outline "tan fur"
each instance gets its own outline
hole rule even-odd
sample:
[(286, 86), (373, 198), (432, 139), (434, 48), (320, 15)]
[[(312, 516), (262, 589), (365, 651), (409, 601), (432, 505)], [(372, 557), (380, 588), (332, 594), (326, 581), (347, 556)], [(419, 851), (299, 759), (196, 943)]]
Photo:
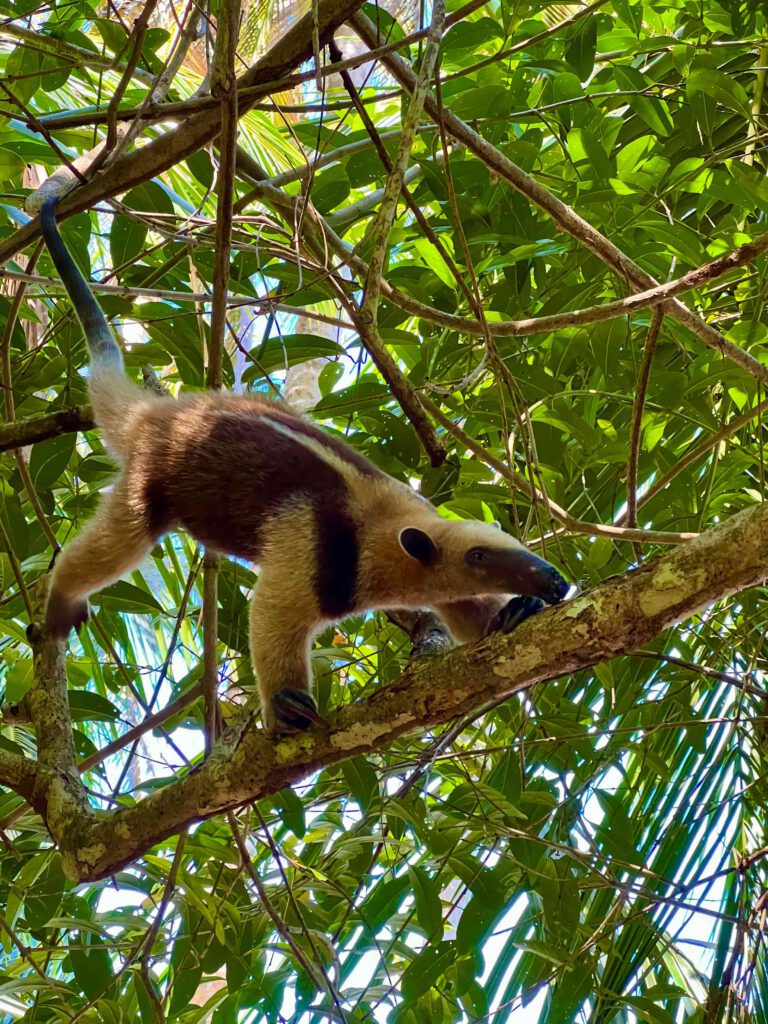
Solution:
[(252, 600), (250, 616), (250, 643), (251, 655), (260, 690), (262, 717), (267, 728), (272, 732), (276, 725), (271, 699), (276, 691), (288, 687), (311, 693), (309, 654), (312, 640), (321, 617), (306, 565), (296, 557), (297, 550), (311, 550), (314, 545), (314, 529), (311, 515), (308, 509), (287, 509), (270, 523), (269, 540), (262, 564), (262, 570)]
[[(446, 520), (407, 486), (344, 457), (344, 452), (327, 447), (320, 438), (301, 433), (300, 421), (280, 419), (264, 399), (208, 393), (186, 396), (176, 400), (140, 391), (116, 371), (107, 370), (93, 377), (91, 390), (96, 420), (109, 447), (121, 464), (123, 474), (90, 523), (62, 553), (55, 566), (48, 609), (48, 623), (62, 634), (85, 618), (86, 598), (137, 565), (155, 543), (147, 524), (147, 489), (159, 474), (170, 494), (178, 476), (200, 504), (214, 507), (228, 503), (228, 482), (237, 471), (236, 455), (216, 433), (223, 414), (261, 425), (263, 436), (305, 449), (318, 462), (332, 468), (343, 486), (344, 510), (354, 531), (359, 557), (352, 610), (431, 608), (441, 616), (457, 642), (465, 642), (483, 636), (508, 597), (503, 585), (473, 576), (466, 562), (467, 551), (476, 545), (507, 553), (526, 552), (520, 543), (487, 524)], [(333, 618), (323, 613), (316, 591), (315, 570), (322, 559), (312, 501), (300, 488), (259, 530), (264, 539), (257, 559), (262, 569), (250, 612), (250, 647), (266, 726), (271, 730), (281, 725), (275, 717), (275, 695), (311, 693), (309, 654), (315, 632)], [(404, 550), (400, 538), (405, 527), (421, 530), (433, 540), (441, 555), (434, 565), (423, 564)], [(211, 494), (209, 477), (195, 490), (197, 468), (187, 454), (196, 444), (208, 444), (216, 453), (217, 480)], [(194, 535), (207, 544), (203, 520), (203, 528)], [(231, 553), (226, 537), (220, 548)], [(296, 713), (295, 702), (287, 716)]]

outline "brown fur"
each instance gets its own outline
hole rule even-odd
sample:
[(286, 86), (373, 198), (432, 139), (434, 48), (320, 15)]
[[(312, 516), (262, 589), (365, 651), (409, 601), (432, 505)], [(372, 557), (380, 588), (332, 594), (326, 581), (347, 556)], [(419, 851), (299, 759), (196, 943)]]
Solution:
[[(251, 652), (260, 687), (264, 719), (269, 728), (290, 728), (291, 712), (278, 711), (280, 698), (310, 692), (309, 652), (313, 636), (323, 624), (359, 610), (431, 607), (441, 614), (457, 641), (483, 636), (512, 589), (535, 594), (552, 585), (545, 573), (554, 571), (511, 538), (485, 524), (447, 521), (408, 487), (383, 474), (359, 454), (306, 421), (260, 398), (211, 393), (186, 396), (177, 401), (138, 390), (115, 369), (96, 373), (91, 386), (95, 416), (106, 443), (121, 465), (121, 476), (92, 521), (64, 551), (54, 568), (47, 622), (59, 635), (85, 619), (87, 597), (135, 566), (162, 534), (180, 525), (213, 549), (258, 562), (262, 570), (251, 608)], [(405, 550), (401, 530), (420, 531), (437, 553), (431, 564)], [(467, 552), (477, 545), (490, 552), (489, 566), (476, 569), (467, 564)]]

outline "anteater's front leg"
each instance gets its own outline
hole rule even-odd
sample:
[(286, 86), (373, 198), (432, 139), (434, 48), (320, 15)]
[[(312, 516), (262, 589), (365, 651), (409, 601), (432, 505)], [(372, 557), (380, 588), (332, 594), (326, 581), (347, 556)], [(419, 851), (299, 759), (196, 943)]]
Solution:
[(308, 729), (313, 723), (321, 721), (311, 691), (310, 646), (320, 620), (315, 589), (313, 519), (310, 510), (294, 509), (282, 513), (271, 522), (268, 531), (269, 540), (262, 558), (260, 578), (253, 597), (250, 616), (250, 645), (253, 664), (259, 686), (263, 722), (271, 733), (295, 733)]

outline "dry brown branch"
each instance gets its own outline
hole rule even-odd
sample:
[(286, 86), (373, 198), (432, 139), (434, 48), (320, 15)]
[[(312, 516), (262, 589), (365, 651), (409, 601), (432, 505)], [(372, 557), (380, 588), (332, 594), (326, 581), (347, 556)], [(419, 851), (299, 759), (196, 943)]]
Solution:
[[(138, 116), (147, 121), (175, 120), (186, 115), (218, 106), (217, 100), (209, 95), (201, 95), (185, 100), (172, 103), (157, 102), (154, 90), (148, 104), (118, 111), (118, 120), (133, 120)], [(325, 78), (346, 69), (353, 69), (372, 62), (386, 54), (407, 48), (427, 35), (429, 29), (421, 29), (374, 49), (347, 58), (338, 65), (326, 65), (320, 69), (321, 78)], [(41, 116), (38, 123), (52, 130), (62, 130), (75, 127), (92, 126), (107, 122), (107, 108), (79, 113), (58, 113)], [(255, 103), (258, 98), (281, 92), (289, 92), (301, 85), (316, 78), (315, 69), (307, 73), (292, 75), (240, 90), (240, 97), (249, 99)], [(446, 27), (456, 24), (487, 4), (488, 0), (471, 0), (445, 18)], [(77, 54), (82, 53), (94, 58), (91, 52), (71, 46), (69, 54), (74, 63), (86, 63)], [(42, 37), (45, 44), (61, 44), (64, 54), (71, 45), (51, 37)], [(152, 76), (138, 68), (135, 76), (152, 85)], [(176, 53), (168, 63), (167, 71), (173, 69)], [(113, 68), (112, 62), (104, 60), (103, 67)], [(158, 85), (165, 80), (165, 71), (158, 80)], [(159, 94), (164, 99), (167, 88)], [(285, 105), (280, 105), (282, 110), (290, 109)], [(302, 111), (308, 109), (306, 104), (301, 106)], [(37, 39), (36, 33), (27, 33)], [(116, 65), (116, 71), (122, 66)]]
[(222, 365), (230, 265), (230, 247), (232, 227), (238, 117), (237, 78), (235, 72), (235, 62), (240, 12), (240, 0), (227, 0), (219, 9), (216, 44), (211, 67), (211, 93), (220, 103), (221, 133), (219, 139), (219, 167), (216, 186), (217, 200), (215, 259), (213, 279), (213, 296), (206, 384), (209, 388), (220, 389), (222, 385)]
[[(651, 289), (659, 286), (657, 281), (606, 237), (455, 115), (447, 107), (442, 110), (443, 125), (449, 134), (459, 140), (485, 164), (551, 217), (559, 229), (570, 235), (594, 253), (608, 266), (637, 289)], [(740, 366), (757, 379), (768, 384), (768, 368), (752, 355), (726, 339), (722, 334), (695, 314), (677, 299), (673, 298), (664, 303), (664, 310), (681, 322), (703, 342)], [(395, 53), (383, 57), (383, 63), (408, 93), (413, 94), (417, 86), (417, 77), (409, 64)], [(379, 44), (378, 30), (372, 22), (358, 11), (349, 21), (363, 41), (371, 47)], [(427, 95), (424, 102), (424, 108), (436, 124), (441, 115), (433, 95)]]
[(291, 785), (321, 767), (334, 764), (356, 754), (373, 751), (401, 735), (428, 729), (535, 684), (581, 669), (645, 644), (661, 631), (737, 591), (764, 581), (768, 572), (768, 502), (751, 507), (651, 563), (601, 585), (593, 591), (533, 618), (509, 636), (496, 635), (437, 659), (413, 664), (397, 682), (383, 688), (367, 701), (349, 705), (335, 714), (327, 727), (275, 743), (259, 730), (244, 733), (236, 746), (213, 754), (200, 768), (133, 805), (96, 820), (68, 819), (66, 828), (55, 829), (70, 876), (87, 881), (108, 875), (192, 822)]
[(382, 341), (378, 329), (378, 308), (383, 274), (386, 266), (389, 234), (396, 214), (398, 200), (404, 187), (403, 181), (427, 92), (437, 58), (444, 25), (444, 2), (437, 0), (433, 6), (432, 19), (419, 72), (408, 109), (404, 117), (398, 149), (389, 174), (373, 231), (372, 253), (365, 280), (363, 301), (359, 310), (354, 312), (348, 307), (349, 314), (358, 329), (362, 341), (374, 362), (388, 381), (395, 396), (422, 440), (433, 465), (438, 465), (445, 459), (445, 453), (432, 429), (423, 407), (411, 387), (404, 387), (404, 377)]
[[(177, 127), (137, 150), (122, 156), (94, 180), (79, 188), (61, 203), (57, 213), (59, 221), (92, 207), (100, 200), (120, 194), (170, 168), (216, 138), (220, 130), (219, 106), (190, 116)], [(242, 97), (241, 90), (277, 80), (308, 58), (312, 52), (312, 16), (305, 15), (251, 68), (238, 79), (238, 94)], [(363, 0), (322, 0), (319, 6), (320, 36), (323, 45), (336, 29), (347, 20)], [(39, 223), (34, 220), (0, 243), (0, 265), (40, 236)], [(244, 98), (238, 108), (238, 116), (244, 116), (253, 101)]]
[[(638, 376), (632, 415), (627, 470), (627, 526), (633, 529), (637, 527), (637, 491), (639, 452), (641, 437), (642, 419), (652, 363), (664, 314), (660, 307), (655, 307), (650, 323), (644, 348), (643, 358)], [(641, 550), (635, 545), (635, 557), (639, 561), (642, 555)]]

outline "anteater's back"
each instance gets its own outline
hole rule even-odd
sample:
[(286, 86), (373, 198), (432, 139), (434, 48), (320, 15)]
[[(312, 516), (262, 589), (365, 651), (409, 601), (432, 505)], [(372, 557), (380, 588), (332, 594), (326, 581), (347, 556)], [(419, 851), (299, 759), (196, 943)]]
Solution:
[(178, 524), (188, 530), (197, 540), (219, 551), (258, 561), (262, 529), (271, 516), (289, 504), (311, 505), (320, 519), (346, 513), (349, 473), (382, 477), (381, 473), (363, 457), (304, 420), (268, 402), (256, 399), (218, 394), (200, 395), (153, 405), (131, 457), (134, 499), (141, 506), (151, 534), (159, 536)]

